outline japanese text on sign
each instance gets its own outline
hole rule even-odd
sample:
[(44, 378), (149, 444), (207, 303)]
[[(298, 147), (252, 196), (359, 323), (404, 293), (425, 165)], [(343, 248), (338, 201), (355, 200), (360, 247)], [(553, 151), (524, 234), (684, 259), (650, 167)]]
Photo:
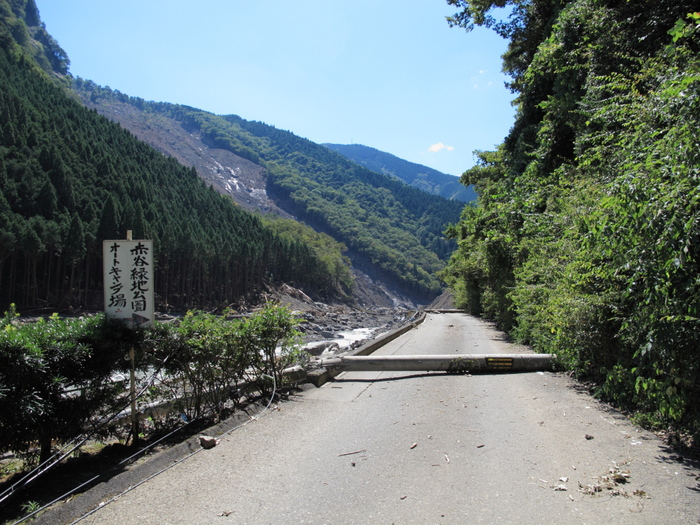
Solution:
[(153, 322), (153, 249), (151, 240), (109, 240), (103, 242), (104, 274), (104, 289), (105, 313), (108, 317), (121, 320), (132, 326), (146, 325)]

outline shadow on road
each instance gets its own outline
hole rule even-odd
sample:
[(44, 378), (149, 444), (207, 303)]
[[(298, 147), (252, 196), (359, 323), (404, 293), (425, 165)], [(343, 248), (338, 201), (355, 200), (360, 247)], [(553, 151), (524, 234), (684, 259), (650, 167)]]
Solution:
[(332, 383), (364, 383), (385, 382), (409, 379), (425, 377), (430, 377), (473, 376), (496, 375), (510, 375), (533, 374), (538, 371), (525, 370), (521, 371), (509, 371), (505, 374), (487, 370), (478, 370), (476, 371), (454, 372), (435, 371), (433, 372), (428, 372), (398, 376), (384, 377), (371, 379), (367, 378), (345, 379), (347, 378), (335, 378)]

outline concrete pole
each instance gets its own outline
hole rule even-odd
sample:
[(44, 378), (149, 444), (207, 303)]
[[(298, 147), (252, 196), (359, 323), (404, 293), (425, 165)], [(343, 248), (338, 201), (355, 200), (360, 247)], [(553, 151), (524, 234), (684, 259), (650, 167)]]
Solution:
[(450, 373), (527, 371), (551, 370), (556, 356), (552, 354), (472, 354), (456, 355), (401, 355), (379, 356), (343, 356), (325, 359), (321, 361), (321, 365), (329, 370), (352, 371), (444, 371)]

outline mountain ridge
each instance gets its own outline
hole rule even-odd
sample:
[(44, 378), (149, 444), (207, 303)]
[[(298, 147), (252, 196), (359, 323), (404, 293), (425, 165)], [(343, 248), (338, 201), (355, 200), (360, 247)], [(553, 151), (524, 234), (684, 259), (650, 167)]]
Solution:
[(322, 145), (339, 153), (347, 158), (376, 172), (401, 180), (407, 184), (432, 194), (441, 196), (450, 200), (458, 200), (465, 203), (475, 202), (477, 196), (472, 186), (466, 187), (462, 185), (458, 177), (450, 175), (420, 164), (411, 162), (391, 154), (372, 147), (359, 144), (342, 145), (342, 144), (323, 143)]

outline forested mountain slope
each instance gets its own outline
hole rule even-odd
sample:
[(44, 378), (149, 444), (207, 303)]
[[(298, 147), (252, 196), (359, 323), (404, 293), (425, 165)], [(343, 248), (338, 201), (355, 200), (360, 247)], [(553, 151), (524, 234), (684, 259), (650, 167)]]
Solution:
[(74, 89), (85, 105), (116, 121), (162, 151), (196, 166), (200, 176), (247, 207), (295, 217), (345, 244), (355, 265), (372, 276), (419, 301), (428, 301), (440, 292), (441, 286), (434, 274), (440, 270), (456, 245), (443, 237), (444, 230), (459, 219), (463, 203), (427, 193), (358, 165), (325, 147), (263, 123), (246, 120), (234, 115), (220, 116), (186, 106), (144, 101), (78, 78), (74, 82)]
[(374, 148), (358, 144), (343, 145), (326, 143), (325, 146), (341, 154), (347, 158), (373, 171), (397, 178), (409, 185), (433, 194), (467, 203), (476, 200), (476, 194), (471, 187), (466, 187), (462, 185), (459, 178), (422, 165), (410, 162)]
[(62, 75), (67, 71), (67, 58), (42, 27), (33, 0), (0, 0), (0, 279), (0, 309), (13, 302), (19, 307), (102, 307), (102, 240), (124, 237), (127, 229), (133, 230), (135, 238), (154, 238), (158, 269), (155, 286), (159, 307), (180, 307), (235, 303), (261, 289), (266, 282), (280, 281), (295, 284), (317, 294), (338, 294), (347, 291), (349, 273), (343, 262), (342, 245), (328, 239), (321, 249), (301, 239), (276, 234), (256, 216), (243, 210), (227, 198), (206, 187), (194, 169), (183, 166), (151, 148), (114, 123), (83, 107), (46, 73)]
[(466, 208), (460, 223), (450, 233), (460, 244), (445, 274), (464, 308), (496, 319), (518, 339), (557, 354), (568, 367), (599, 382), (601, 394), (622, 404), (642, 409), (650, 421), (684, 424), (700, 439), (700, 152), (696, 143), (700, 124), (700, 14), (694, 1), (538, 0), (504, 3), (513, 8), (513, 16), (505, 22), (491, 17), (489, 9), (500, 2), (448, 0), (460, 9), (451, 23), (469, 29), (476, 24), (489, 26), (511, 41), (502, 63), (512, 79), (518, 110), (514, 126), (497, 151), (480, 153), (481, 164), (464, 174), (463, 183), (476, 185), (479, 206)]
[[(67, 56), (45, 30), (33, 0), (0, 0), (2, 19), (0, 38), (4, 51), (2, 87), (3, 137), (0, 168), (3, 250), (0, 266), (3, 305), (13, 300), (22, 307), (49, 305), (96, 305), (101, 284), (101, 240), (110, 237), (123, 237), (126, 229), (156, 240), (159, 273), (158, 300), (167, 305), (193, 305), (200, 301), (229, 302), (260, 289), (266, 280), (284, 280), (320, 294), (348, 294), (352, 281), (344, 251), (348, 249), (354, 265), (398, 293), (419, 301), (429, 301), (442, 290), (437, 276), (455, 245), (442, 234), (447, 226), (458, 220), (462, 205), (416, 189), (362, 167), (320, 145), (258, 122), (250, 122), (233, 115), (219, 116), (189, 107), (148, 102), (69, 76)], [(299, 219), (317, 229), (273, 226), (277, 233), (208, 189), (207, 184), (232, 197), (244, 208)], [(75, 104), (74, 98), (123, 125), (116, 126)], [(137, 140), (138, 136), (172, 158), (165, 158)], [(74, 94), (60, 88), (69, 85)]]

